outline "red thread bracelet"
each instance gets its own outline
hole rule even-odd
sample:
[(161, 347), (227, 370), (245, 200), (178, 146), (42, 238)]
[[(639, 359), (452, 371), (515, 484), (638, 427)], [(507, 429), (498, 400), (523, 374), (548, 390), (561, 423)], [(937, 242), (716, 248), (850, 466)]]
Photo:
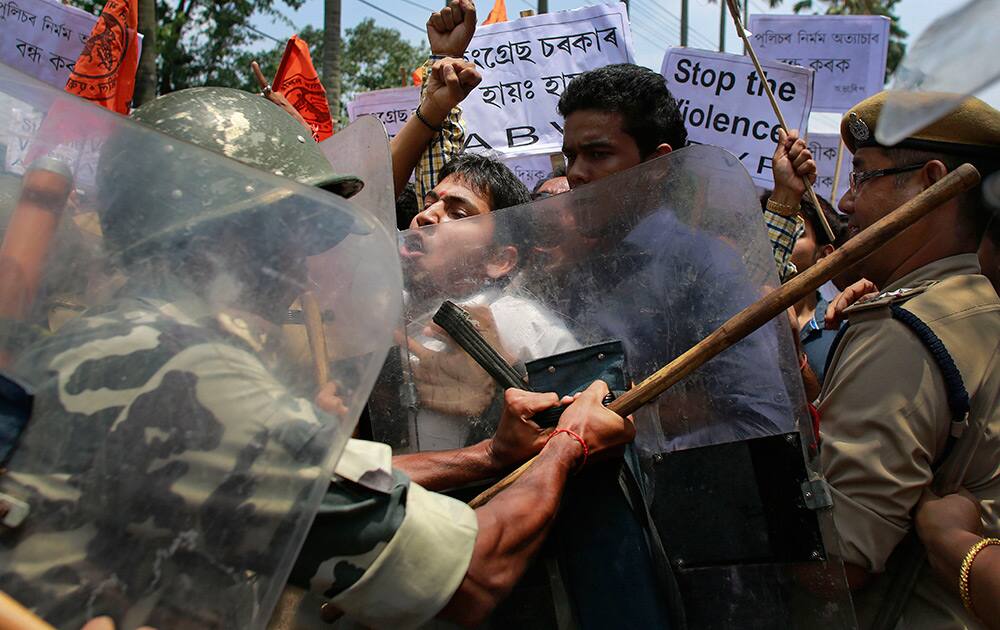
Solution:
[(586, 462), (589, 455), (589, 448), (583, 438), (575, 432), (571, 430), (563, 428), (558, 428), (551, 433), (546, 441), (546, 444), (559, 433), (564, 433), (569, 435), (579, 442), (583, 449), (584, 457), (578, 468), (578, 469), (582, 469)]

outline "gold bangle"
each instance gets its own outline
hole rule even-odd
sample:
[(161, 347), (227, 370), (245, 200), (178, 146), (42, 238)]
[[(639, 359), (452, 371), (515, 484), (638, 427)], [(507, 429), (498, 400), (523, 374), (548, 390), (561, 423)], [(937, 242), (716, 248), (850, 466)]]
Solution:
[(959, 575), (959, 591), (963, 605), (969, 613), (975, 616), (969, 585), (972, 564), (977, 556), (985, 547), (993, 545), (1000, 545), (1000, 539), (996, 538), (984, 538), (971, 547), (967, 553), (962, 563)]
[(801, 207), (801, 203), (794, 206), (775, 201), (770, 197), (766, 203), (766, 208), (770, 211), (785, 217), (794, 217)]

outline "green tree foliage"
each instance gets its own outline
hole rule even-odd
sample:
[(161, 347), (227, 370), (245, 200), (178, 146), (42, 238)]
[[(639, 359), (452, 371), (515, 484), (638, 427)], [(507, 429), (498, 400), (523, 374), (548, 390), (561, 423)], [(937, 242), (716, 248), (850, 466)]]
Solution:
[[(156, 0), (157, 28), (157, 91), (161, 94), (188, 87), (207, 85), (238, 86), (243, 85), (250, 69), (240, 64), (247, 48), (258, 42), (262, 37), (252, 29), (251, 17), (264, 15), (288, 23), (279, 9), (286, 8), (297, 9), (303, 5), (304, 0)], [(72, 0), (74, 4), (97, 15), (103, 7), (104, 0)]]
[[(908, 33), (901, 28), (896, 9), (901, 0), (797, 0), (793, 6), (793, 10), (797, 13), (806, 12), (818, 13), (821, 8), (825, 7), (825, 13), (833, 15), (881, 15), (890, 18), (891, 22), (886, 72), (887, 81), (901, 61), (906, 51), (906, 40)], [(783, 0), (769, 0), (770, 6), (775, 7), (782, 4)]]
[[(249, 91), (259, 91), (259, 86), (253, 74), (249, 69), (251, 61), (257, 60), (264, 75), (269, 80), (274, 77), (285, 49), (285, 44), (275, 44), (272, 48), (262, 51), (242, 51), (239, 55), (236, 63), (239, 79), (230, 86)], [(299, 37), (307, 42), (314, 65), (320, 72), (320, 61), (323, 48), (323, 30), (307, 26), (297, 33)]]
[[(346, 30), (342, 43), (343, 47), (341, 59), (341, 114), (348, 102), (358, 93), (385, 88), (399, 87), (403, 84), (400, 68), (406, 69), (407, 79), (412, 71), (420, 67), (430, 54), (427, 44), (415, 46), (406, 41), (396, 29), (378, 26), (373, 19), (369, 18)], [(284, 49), (283, 45), (264, 52), (254, 53), (243, 53), (239, 66), (248, 67), (251, 60), (257, 59), (266, 77), (274, 77)], [(314, 64), (318, 70), (323, 53), (323, 30), (307, 26), (298, 35), (307, 41)], [(235, 85), (244, 89), (257, 91), (257, 87), (252, 75), (248, 74), (243, 81)]]
[(349, 97), (361, 92), (392, 87), (402, 86), (401, 68), (406, 69), (407, 77), (414, 70), (420, 67), (430, 54), (429, 48), (425, 42), (418, 46), (414, 46), (407, 42), (396, 29), (377, 26), (373, 19), (367, 18), (345, 32), (343, 55), (341, 61), (342, 70), (343, 92)]

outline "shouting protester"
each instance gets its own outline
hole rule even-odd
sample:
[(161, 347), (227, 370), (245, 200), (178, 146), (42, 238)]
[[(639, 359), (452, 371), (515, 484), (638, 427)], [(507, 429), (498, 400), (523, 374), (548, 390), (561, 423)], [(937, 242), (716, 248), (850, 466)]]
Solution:
[(529, 252), (518, 246), (524, 235), (510, 234), (507, 222), (494, 220), (492, 212), (529, 202), (527, 189), (505, 165), (493, 158), (465, 153), (446, 164), (439, 174), (440, 182), (424, 197), (424, 209), (411, 221), (411, 229), (402, 238), (401, 254), (409, 279), (408, 310), (413, 314), (410, 332), (411, 363), (421, 403), (418, 418), (421, 450), (464, 444), (470, 431), (468, 417), (480, 415), (496, 395), (493, 380), (460, 348), (442, 349), (441, 332), (434, 327), (424, 330), (444, 295), (472, 311), (484, 334), (511, 362), (526, 361), (574, 349), (579, 345), (559, 318), (524, 296), (505, 295), (503, 289), (525, 265)]

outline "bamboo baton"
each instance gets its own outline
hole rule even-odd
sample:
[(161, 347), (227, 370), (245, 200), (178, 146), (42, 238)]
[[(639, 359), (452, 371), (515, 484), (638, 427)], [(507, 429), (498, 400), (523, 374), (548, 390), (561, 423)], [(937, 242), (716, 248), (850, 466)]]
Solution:
[[(855, 236), (843, 246), (788, 282), (739, 312), (703, 340), (611, 403), (608, 408), (623, 417), (633, 413), (720, 353), (738, 342), (826, 283), (869, 255), (940, 205), (952, 198), (976, 186), (980, 180), (979, 172), (971, 164), (963, 164), (915, 197)], [(468, 503), (474, 508), (482, 506), (498, 493), (516, 481), (532, 463), (532, 459)]]
[(0, 590), (0, 630), (54, 630), (53, 627), (5, 593)]
[(326, 336), (322, 316), (316, 296), (312, 291), (306, 291), (300, 297), (301, 306), (311, 353), (313, 361), (314, 373), (317, 388), (321, 389), (329, 381), (329, 369)]
[[(750, 42), (741, 20), (739, 10), (735, 0), (727, 0), (736, 28), (746, 47), (746, 53), (750, 56), (762, 85), (780, 125), (787, 134), (789, 129), (783, 116), (757, 56)], [(824, 231), (831, 242), (835, 241), (835, 237), (810, 182), (803, 176), (803, 181), (811, 201), (815, 207)]]

